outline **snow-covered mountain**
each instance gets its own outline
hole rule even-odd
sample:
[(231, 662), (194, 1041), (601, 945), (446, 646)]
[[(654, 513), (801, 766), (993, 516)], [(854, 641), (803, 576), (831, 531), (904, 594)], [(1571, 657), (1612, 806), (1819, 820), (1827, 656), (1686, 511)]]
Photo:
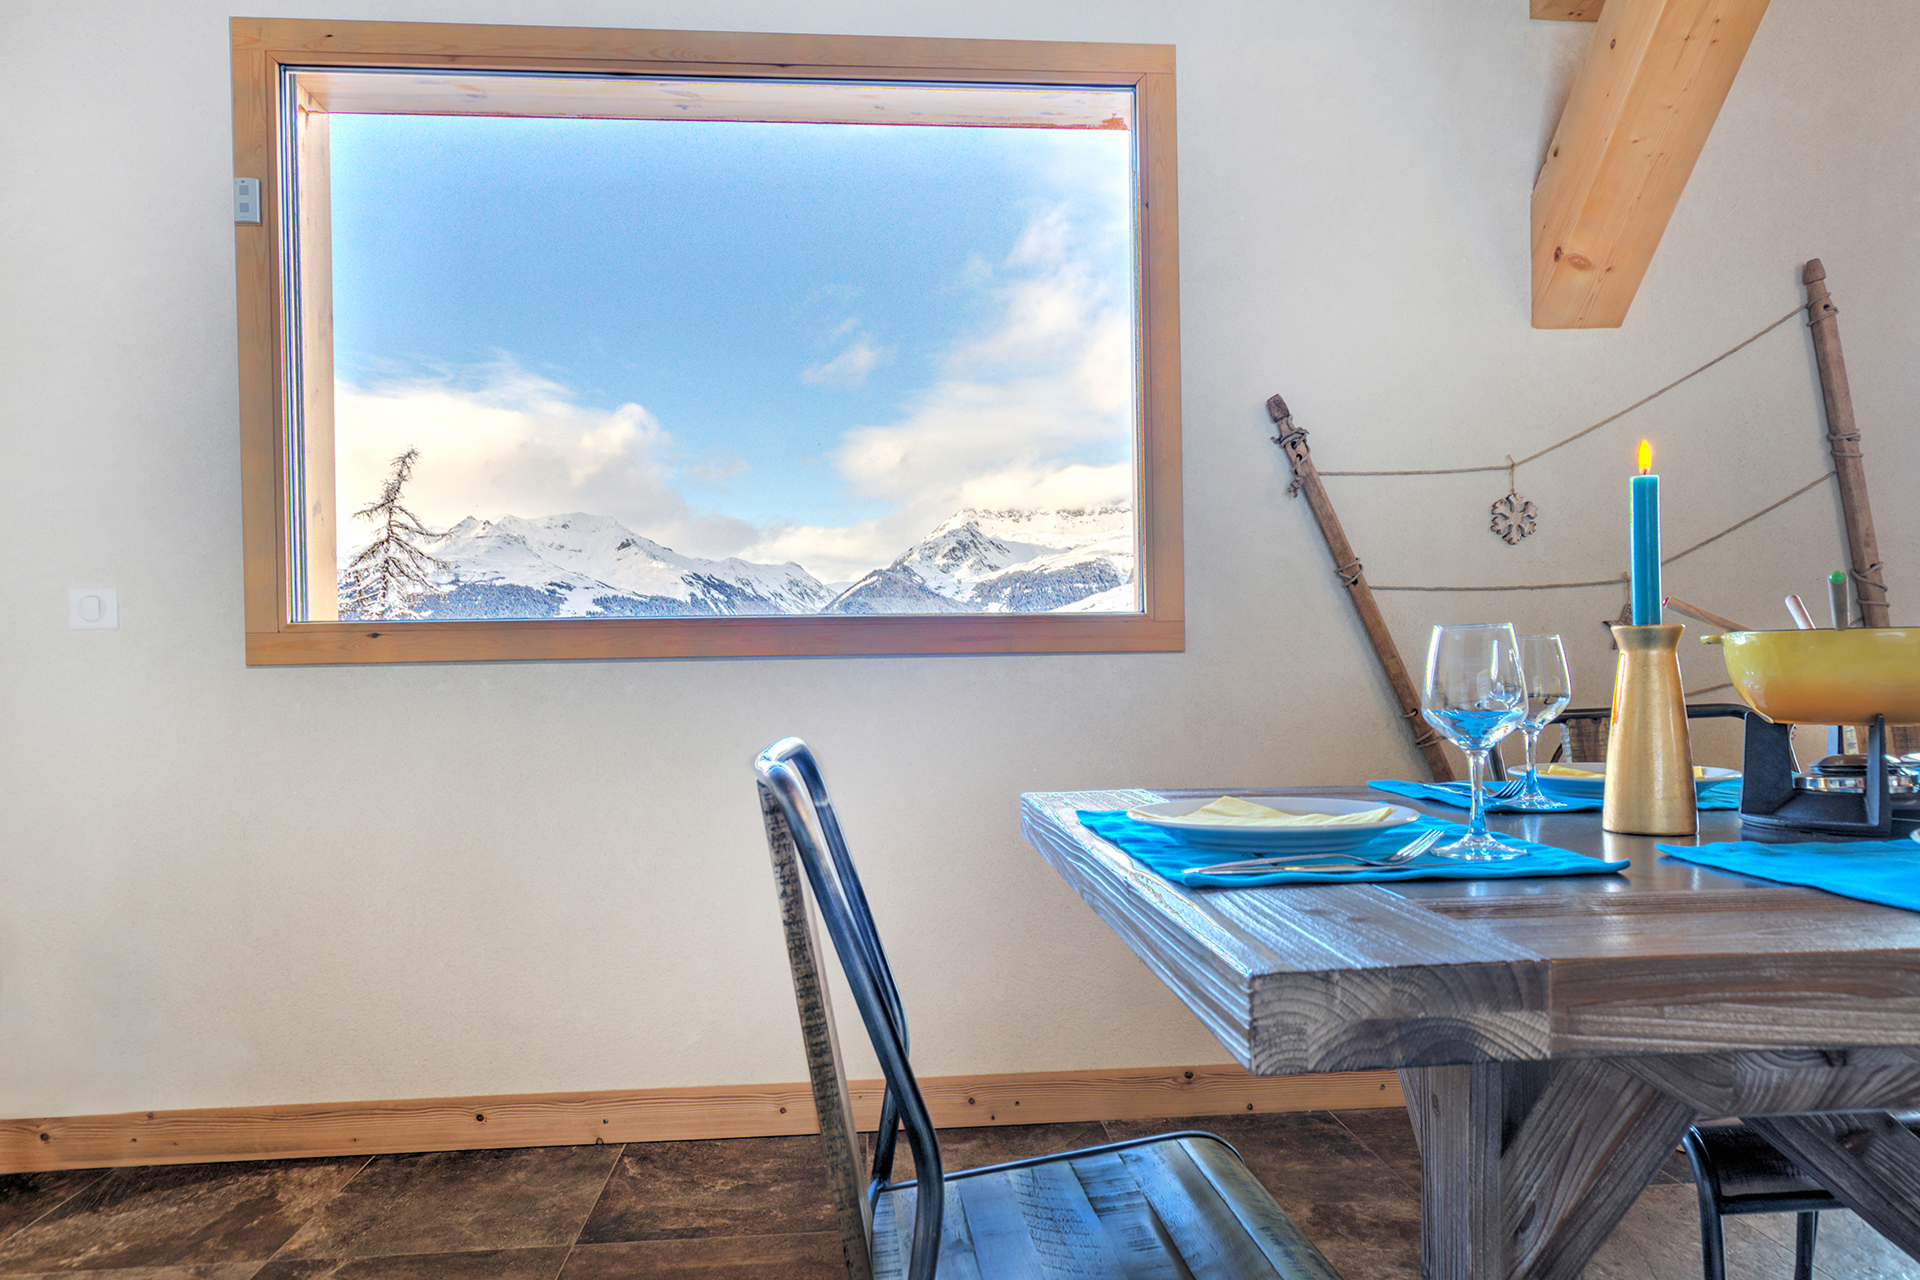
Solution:
[[(1134, 609), (1130, 589), (1134, 579), (1135, 541), (1131, 506), (1113, 506), (1055, 510), (962, 510), (885, 568), (871, 572), (833, 599), (824, 611), (838, 613), (1046, 612), (1073, 609)], [(1097, 595), (1103, 603), (1088, 604)]]
[(835, 593), (797, 564), (767, 565), (736, 559), (711, 560), (679, 554), (606, 517), (575, 513), (531, 519), (509, 516), (490, 521), (468, 517), (423, 548), (444, 566), (434, 576), (437, 589), (414, 604), (422, 619), (812, 614), (1127, 611), (1134, 608), (1134, 523), (1128, 506), (1053, 511), (961, 511), (895, 560)]
[(435, 577), (442, 593), (424, 598), (416, 606), (423, 618), (501, 618), (792, 614), (815, 612), (831, 598), (828, 589), (797, 564), (765, 565), (737, 559), (711, 560), (681, 555), (637, 534), (611, 518), (573, 513), (530, 519), (508, 516), (490, 522), (467, 517), (426, 548), (448, 567)]

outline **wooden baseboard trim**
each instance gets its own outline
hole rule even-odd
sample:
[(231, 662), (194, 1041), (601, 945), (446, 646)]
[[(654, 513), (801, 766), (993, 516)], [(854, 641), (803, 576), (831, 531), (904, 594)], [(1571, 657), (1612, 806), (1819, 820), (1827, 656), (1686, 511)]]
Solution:
[[(404, 1100), (0, 1120), (0, 1173), (96, 1167), (798, 1134), (818, 1131), (809, 1086), (796, 1084)], [(1289, 1077), (1257, 1077), (1231, 1065), (921, 1078), (921, 1088), (938, 1127), (1171, 1118), (1246, 1113), (1401, 1106), (1403, 1094), (1393, 1071), (1375, 1071)], [(871, 1080), (852, 1087), (856, 1116), (864, 1127), (877, 1123), (881, 1085)]]

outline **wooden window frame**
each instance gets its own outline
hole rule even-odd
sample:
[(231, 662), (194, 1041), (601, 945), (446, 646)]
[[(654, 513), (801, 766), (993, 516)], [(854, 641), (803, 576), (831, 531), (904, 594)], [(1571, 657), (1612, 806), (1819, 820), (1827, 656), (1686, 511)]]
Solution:
[[(233, 18), (232, 22), (235, 176), (260, 178), (261, 223), (236, 225), (236, 249), (247, 663), (255, 665), (380, 662), (981, 653), (1177, 651), (1184, 647), (1182, 570), (1173, 49), (1168, 46)], [(976, 84), (1077, 85), (1134, 89), (1137, 154), (1137, 434), (1135, 505), (1142, 612), (1123, 614), (990, 614), (296, 622), (293, 591), (305, 579), (322, 598), (333, 590), (331, 310), (313, 301), (329, 288), (326, 146), (324, 77), (305, 80), (282, 102), (282, 68), (308, 69), (395, 68)], [(286, 137), (301, 149), (301, 262), (286, 262), (278, 227), (290, 171)], [(287, 301), (297, 288), (308, 303), (289, 324)], [(445, 97), (422, 93), (421, 110), (446, 110)], [(299, 130), (285, 128), (283, 109), (306, 113)], [(298, 413), (287, 404), (291, 386), (304, 398)], [(289, 374), (296, 361), (305, 361), (306, 378)]]

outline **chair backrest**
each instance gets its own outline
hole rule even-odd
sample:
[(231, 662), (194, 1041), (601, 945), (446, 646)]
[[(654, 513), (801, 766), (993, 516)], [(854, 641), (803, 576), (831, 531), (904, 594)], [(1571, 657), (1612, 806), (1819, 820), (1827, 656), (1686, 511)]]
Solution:
[(1610, 714), (1602, 714), (1594, 716), (1568, 717), (1560, 721), (1563, 737), (1562, 751), (1564, 762), (1602, 762), (1606, 760), (1610, 726)]
[[(1560, 725), (1563, 733), (1563, 745), (1556, 757), (1567, 762), (1602, 762), (1606, 761), (1612, 708), (1583, 708), (1564, 710), (1552, 722)], [(1743, 703), (1695, 703), (1687, 705), (1687, 719), (1716, 718), (1743, 718), (1749, 710)]]
[[(771, 746), (756, 759), (755, 766), (809, 1068), (843, 1247), (852, 1280), (870, 1280), (873, 1198), (890, 1177), (897, 1130), (904, 1125), (916, 1175), (915, 1218), (909, 1269), (910, 1280), (932, 1280), (943, 1221), (943, 1172), (932, 1123), (909, 1064), (906, 1019), (868, 904), (815, 760), (803, 741), (790, 737)], [(824, 926), (881, 1065), (886, 1085), (869, 1182), (863, 1192), (858, 1175), (859, 1141), (839, 1052), (820, 952), (810, 922), (810, 904)]]

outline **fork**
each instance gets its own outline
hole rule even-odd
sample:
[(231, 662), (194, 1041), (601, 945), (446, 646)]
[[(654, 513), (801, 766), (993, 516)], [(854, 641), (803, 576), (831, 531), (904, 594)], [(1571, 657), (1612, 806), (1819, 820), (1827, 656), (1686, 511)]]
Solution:
[[(1484, 803), (1516, 798), (1525, 792), (1525, 776), (1496, 784), (1491, 782), (1484, 783), (1482, 787), (1482, 799)], [(1470, 785), (1463, 781), (1435, 784), (1452, 794), (1465, 799), (1470, 796)]]
[(1371, 859), (1350, 856), (1343, 862), (1328, 864), (1290, 864), (1285, 857), (1278, 857), (1231, 862), (1200, 868), (1191, 874), (1262, 874), (1280, 872), (1351, 872), (1389, 869), (1413, 861), (1439, 841), (1444, 832), (1437, 828), (1426, 832), (1385, 858)]

